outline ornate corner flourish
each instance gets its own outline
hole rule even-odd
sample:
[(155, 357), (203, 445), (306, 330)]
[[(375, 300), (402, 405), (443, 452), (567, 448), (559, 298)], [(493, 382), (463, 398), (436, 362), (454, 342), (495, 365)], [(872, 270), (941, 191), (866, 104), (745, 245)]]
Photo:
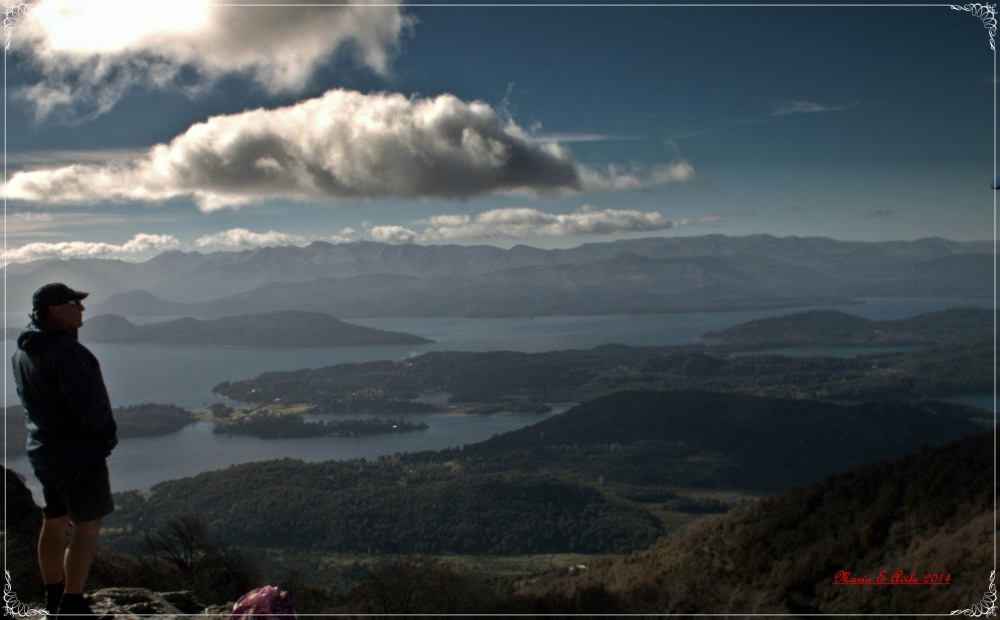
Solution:
[(970, 12), (975, 16), (981, 19), (984, 25), (989, 31), (991, 49), (996, 51), (994, 39), (997, 30), (996, 9), (996, 5), (974, 3), (961, 6), (951, 5), (951, 9)]
[(4, 15), (3, 24), (5, 39), (5, 45), (4, 50), (9, 49), (14, 28), (18, 22), (31, 6), (28, 2), (15, 5), (4, 5)]
[(995, 569), (991, 574), (990, 579), (989, 590), (985, 593), (980, 601), (968, 609), (962, 610), (953, 610), (950, 615), (964, 615), (973, 617), (988, 616), (997, 616), (997, 605), (996, 607), (997, 596), (996, 587), (994, 584)]
[(22, 603), (18, 600), (16, 595), (12, 590), (9, 572), (5, 570), (6, 583), (4, 587), (4, 592), (3, 596), (4, 604), (3, 608), (7, 613), (13, 617), (47, 616), (48, 612), (44, 610), (33, 609)]

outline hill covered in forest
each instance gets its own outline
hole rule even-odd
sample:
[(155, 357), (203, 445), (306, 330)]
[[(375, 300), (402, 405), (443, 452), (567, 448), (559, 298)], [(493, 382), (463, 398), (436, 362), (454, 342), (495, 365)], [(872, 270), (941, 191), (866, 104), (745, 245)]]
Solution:
[(927, 346), (951, 339), (969, 338), (985, 332), (992, 332), (994, 324), (994, 310), (974, 308), (954, 308), (902, 319), (890, 320), (871, 320), (834, 310), (814, 310), (776, 317), (770, 317), (747, 322), (720, 331), (705, 333), (702, 338), (719, 341), (730, 348), (741, 350), (798, 347), (881, 346)]
[(94, 342), (277, 347), (316, 347), (425, 344), (432, 341), (414, 335), (377, 329), (350, 324), (320, 312), (279, 311), (263, 314), (245, 315), (209, 320), (185, 318), (158, 323), (135, 325), (122, 316), (107, 314), (89, 318), (80, 330), (81, 339)]
[(131, 532), (111, 533), (106, 540), (126, 551), (141, 550), (144, 538), (139, 528), (161, 527), (170, 519), (193, 511), (204, 516), (208, 525), (229, 543), (258, 548), (286, 548), (344, 553), (448, 553), (514, 555), (572, 550), (585, 553), (624, 552), (646, 547), (662, 536), (663, 528), (648, 512), (624, 500), (607, 496), (594, 487), (545, 474), (499, 473), (466, 476), (444, 464), (418, 466), (404, 458), (367, 462), (304, 463), (290, 459), (240, 465), (190, 478), (156, 484), (150, 494), (131, 492), (116, 495), (116, 512), (105, 519), (109, 528), (124, 528), (131, 523)]
[[(986, 433), (960, 439), (888, 462), (875, 462), (763, 500), (747, 508), (702, 523), (666, 539), (646, 551), (589, 565), (587, 572), (570, 576), (562, 572), (537, 580), (519, 593), (525, 601), (575, 600), (588, 595), (602, 605), (593, 611), (644, 613), (862, 613), (881, 614), (947, 613), (973, 608), (990, 589), (993, 560), (993, 433)], [(851, 573), (847, 578), (893, 581), (893, 576), (913, 577), (918, 585), (856, 586), (835, 584), (840, 571)]]
[(791, 398), (816, 398), (836, 400), (932, 397), (990, 392), (993, 388), (993, 341), (991, 333), (964, 340), (953, 341), (915, 351), (848, 358), (813, 358), (758, 355), (730, 357), (707, 346), (637, 347), (606, 345), (591, 349), (532, 353), (504, 352), (430, 352), (406, 360), (343, 364), (323, 368), (267, 373), (250, 380), (220, 383), (212, 391), (229, 399), (261, 406), (272, 402), (308, 404), (320, 413), (349, 410), (403, 413), (420, 392), (451, 392), (451, 404), (502, 405), (513, 411), (526, 411), (543, 403), (580, 402), (626, 389), (692, 389)]
[[(288, 555), (346, 553), (386, 555), (387, 561), (354, 578), (362, 585), (340, 593), (285, 575), (303, 612), (346, 613), (940, 613), (972, 607), (986, 590), (992, 558), (992, 435), (967, 419), (973, 408), (937, 403), (874, 403), (856, 406), (689, 392), (627, 392), (592, 401), (536, 425), (456, 450), (399, 455), (383, 459), (309, 464), (289, 459), (247, 464), (155, 486), (151, 493), (116, 494), (117, 511), (108, 517), (101, 538), (119, 551), (101, 550), (92, 576), (101, 584), (164, 588), (179, 578), (160, 556), (149, 554), (148, 540), (165, 540), (164, 533), (196, 532), (210, 554), (190, 567), (205, 593), (219, 594), (206, 584), (227, 583), (226, 592), (246, 592), (246, 579), (263, 580), (251, 559), (268, 548)], [(568, 549), (590, 553), (626, 553), (517, 582), (496, 581), (402, 553), (515, 555)], [(23, 492), (12, 494), (12, 552), (24, 561), (16, 582), (31, 579), (34, 535), (16, 532), (38, 530), (38, 509)], [(706, 498), (705, 487), (732, 488), (768, 478), (801, 485), (717, 517), (698, 515), (740, 505)], [(838, 572), (876, 580), (881, 571), (949, 585), (871, 588), (834, 585)], [(678, 530), (667, 525), (682, 510), (699, 519)], [(873, 461), (845, 472), (845, 464), (862, 459)], [(176, 523), (199, 527), (174, 531)]]
[[(426, 556), (400, 556), (362, 572), (360, 584), (344, 592), (305, 583), (300, 572), (265, 578), (290, 591), (300, 613), (452, 614), (663, 614), (937, 614), (985, 612), (990, 605), (993, 523), (992, 467), (993, 435), (985, 432), (921, 450), (892, 461), (877, 461), (771, 497), (719, 517), (709, 517), (638, 552), (592, 560), (514, 583), (493, 580)], [(223, 619), (237, 596), (266, 581), (248, 552), (214, 542), (200, 519), (188, 516), (170, 521), (174, 529), (152, 530), (151, 539), (168, 546), (186, 540), (196, 552), (191, 565), (167, 563), (161, 553), (136, 557), (100, 547), (87, 589), (116, 586), (158, 588), (164, 593), (145, 598), (166, 599), (188, 613), (198, 613), (213, 599), (230, 604), (208, 610)], [(8, 471), (4, 524), (16, 591), (25, 602), (40, 601), (42, 592), (33, 553), (42, 513), (15, 474)], [(838, 584), (849, 580), (878, 582), (889, 583), (912, 579), (916, 585), (856, 586)], [(188, 592), (166, 591), (193, 585), (201, 604)], [(120, 597), (133, 592), (114, 591)]]
[(116, 512), (107, 517), (108, 539), (126, 552), (142, 546), (143, 529), (162, 527), (170, 519), (195, 511), (229, 543), (259, 548), (313, 549), (336, 553), (388, 553), (394, 551), (441, 554), (619, 553), (646, 547), (668, 531), (654, 511), (699, 511), (698, 506), (659, 506), (702, 488), (771, 492), (819, 479), (852, 466), (979, 431), (984, 426), (968, 419), (972, 408), (938, 403), (873, 403), (855, 406), (710, 393), (625, 392), (587, 403), (537, 425), (458, 449), (398, 455), (373, 461), (306, 463), (290, 459), (245, 464), (153, 486), (151, 493), (128, 492), (116, 495)]
[(494, 471), (513, 468), (524, 471), (564, 471), (623, 485), (663, 485), (687, 488), (722, 488), (775, 492), (822, 478), (829, 474), (883, 458), (895, 458), (922, 446), (980, 432), (986, 427), (988, 412), (971, 406), (934, 402), (907, 403), (898, 401), (871, 402), (853, 405), (692, 391), (624, 391), (589, 401), (547, 420), (466, 447), (461, 453), (469, 471)]

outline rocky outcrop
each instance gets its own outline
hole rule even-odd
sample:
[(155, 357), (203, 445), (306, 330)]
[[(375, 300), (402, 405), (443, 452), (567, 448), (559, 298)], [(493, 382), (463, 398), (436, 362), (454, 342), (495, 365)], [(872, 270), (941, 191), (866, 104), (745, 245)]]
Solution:
[[(37, 538), (43, 520), (41, 508), (35, 503), (32, 493), (26, 486), (24, 477), (17, 472), (2, 467), (5, 475), (6, 485), (6, 506), (0, 506), (0, 520), (6, 521), (8, 515), (10, 520), (4, 525), (12, 530), (23, 531)], [(7, 513), (3, 512), (6, 507)]]
[[(114, 614), (117, 618), (121, 615), (129, 617), (152, 614), (165, 618), (175, 617), (179, 620), (187, 613), (168, 600), (164, 594), (159, 594), (142, 588), (106, 588), (95, 592), (89, 596), (91, 609), (99, 616), (106, 614)], [(198, 613), (200, 609), (196, 611), (192, 609), (189, 613)]]
[(19, 405), (7, 406), (4, 412), (4, 418), (6, 421), (6, 434), (5, 443), (8, 459), (13, 459), (26, 454), (26, 447), (28, 436), (28, 432), (24, 408)]
[(181, 591), (157, 593), (143, 588), (114, 587), (99, 590), (87, 596), (91, 608), (98, 617), (105, 617), (109, 620), (113, 618), (138, 618), (143, 616), (154, 615), (165, 620), (178, 620), (195, 617), (205, 620), (225, 620), (233, 609), (233, 604), (205, 606), (199, 602), (191, 591)]
[(10, 586), (21, 602), (42, 600), (44, 593), (36, 557), (36, 546), (42, 522), (42, 510), (35, 502), (31, 492), (25, 485), (21, 475), (3, 467), (6, 491), (6, 506), (0, 506), (0, 539), (4, 543), (6, 551), (6, 569), (10, 574)]
[[(6, 544), (7, 556), (6, 567), (10, 574), (10, 590), (27, 609), (41, 609), (44, 592), (36, 558), (36, 546), (43, 519), (42, 510), (35, 502), (21, 475), (3, 467), (6, 483), (6, 513), (0, 502), (0, 540)], [(198, 601), (191, 591), (157, 592), (142, 588), (113, 587), (99, 590), (86, 596), (94, 612), (99, 616), (136, 618), (143, 615), (154, 614), (165, 619), (175, 618), (180, 620), (194, 614), (205, 615), (206, 620), (226, 620), (234, 604), (207, 607)]]

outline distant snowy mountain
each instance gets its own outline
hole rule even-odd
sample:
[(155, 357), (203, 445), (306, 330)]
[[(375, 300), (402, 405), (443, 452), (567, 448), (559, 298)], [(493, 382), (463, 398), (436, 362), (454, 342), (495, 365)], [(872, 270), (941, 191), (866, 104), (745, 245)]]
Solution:
[[(274, 310), (318, 308), (319, 300), (299, 308), (290, 304), (312, 290), (317, 299), (347, 294), (338, 307), (352, 309), (347, 313), (332, 311), (339, 316), (408, 316), (636, 312), (655, 312), (684, 308), (768, 307), (807, 300), (879, 296), (991, 297), (992, 293), (992, 254), (980, 251), (990, 243), (955, 242), (937, 238), (887, 242), (852, 242), (821, 238), (708, 235), (699, 237), (649, 238), (585, 244), (571, 249), (544, 250), (522, 245), (508, 249), (486, 246), (387, 244), (363, 241), (338, 244), (315, 242), (306, 247), (286, 246), (211, 253), (168, 251), (140, 264), (106, 259), (45, 260), (10, 267), (7, 280), (8, 307), (15, 310), (29, 307), (31, 292), (46, 282), (62, 282), (92, 293), (91, 304), (102, 311), (130, 315), (162, 315), (200, 313), (208, 317), (233, 312), (228, 306), (248, 299)], [(272, 297), (277, 289), (292, 297)]]

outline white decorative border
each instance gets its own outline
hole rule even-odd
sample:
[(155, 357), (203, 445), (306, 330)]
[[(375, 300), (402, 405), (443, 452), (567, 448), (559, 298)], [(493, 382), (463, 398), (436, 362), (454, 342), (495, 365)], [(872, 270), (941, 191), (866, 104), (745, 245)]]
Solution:
[(4, 587), (4, 592), (3, 596), (4, 602), (3, 610), (14, 617), (48, 616), (48, 611), (30, 608), (25, 604), (21, 603), (12, 589), (10, 581), (10, 576), (9, 572), (5, 570), (6, 583)]
[(989, 28), (990, 42), (991, 49), (995, 51), (994, 36), (997, 30), (996, 11), (996, 5), (972, 3), (962, 6), (950, 5), (953, 10), (969, 11), (975, 16), (980, 18), (983, 21), (984, 27)]
[[(48, 616), (49, 612), (43, 609), (34, 609), (19, 601), (10, 584), (10, 573), (4, 566), (3, 610), (12, 617), (19, 618), (30, 618), (34, 616)], [(14, 32), (14, 28), (31, 6), (30, 4), (23, 3), (12, 5), (4, 5), (3, 14), (4, 54), (4, 70), (6, 74), (6, 53), (10, 46), (10, 40)], [(4, 488), (4, 514), (6, 514), (7, 502), (7, 492)], [(7, 152), (4, 148), (4, 169), (6, 181), (6, 164)], [(4, 122), (6, 126), (6, 109), (7, 103), (5, 95), (4, 104)], [(4, 446), (4, 464), (6, 467), (7, 455), (7, 450)], [(6, 96), (6, 75), (4, 79), (4, 90)], [(5, 207), (4, 212), (5, 225), (7, 215)], [(4, 302), (4, 309), (6, 310), (7, 305), (5, 297)], [(3, 556), (6, 560), (6, 544)], [(4, 317), (4, 326), (6, 329), (6, 317)], [(4, 248), (6, 251), (6, 238), (5, 238)], [(4, 402), (5, 409), (7, 404), (5, 397)], [(5, 428), (4, 437), (8, 435)], [(6, 345), (3, 350), (6, 356)], [(6, 276), (6, 266), (3, 274)], [(6, 380), (4, 386), (6, 393)], [(4, 129), (6, 135), (6, 127)]]
[[(996, 571), (995, 567), (990, 576), (988, 591), (984, 594), (981, 600), (970, 608), (962, 610), (953, 610), (950, 615), (964, 615), (972, 617), (991, 616), (997, 616), (997, 593), (994, 579)], [(951, 9), (955, 10), (971, 12), (973, 16), (980, 18), (989, 33), (991, 50), (996, 51), (994, 36), (997, 32), (996, 5), (972, 3), (962, 6), (951, 5)], [(994, 391), (994, 422), (996, 422), (996, 391)], [(994, 531), (994, 557), (996, 553), (996, 535)], [(996, 477), (996, 464), (994, 460), (994, 484)], [(996, 367), (996, 350), (994, 350), (994, 364)], [(994, 129), (994, 147), (996, 146), (995, 141), (995, 126)], [(996, 335), (996, 326), (994, 325), (994, 335)], [(996, 303), (996, 291), (993, 298)], [(994, 83), (997, 78), (994, 74)]]
[[(989, 587), (979, 602), (964, 610), (953, 610), (950, 615), (964, 615), (972, 617), (991, 616), (997, 616), (997, 607), (996, 603), (998, 597), (994, 580), (996, 570), (991, 572)], [(950, 5), (951, 10), (966, 11), (982, 20), (984, 27), (988, 29), (991, 50), (996, 51), (994, 38), (997, 31), (996, 5), (973, 3), (962, 6)], [(5, 582), (3, 598), (4, 602), (3, 609), (12, 616), (16, 617), (49, 616), (46, 610), (33, 609), (19, 601), (11, 586), (9, 572), (5, 569)], [(31, 7), (31, 3), (22, 3), (15, 5), (4, 5), (4, 12), (3, 26), (5, 40), (4, 47), (4, 53), (9, 49), (14, 28), (23, 16)], [(410, 5), (388, 3), (375, 6), (429, 6), (416, 3)], [(4, 294), (4, 329), (6, 332), (6, 298)], [(6, 124), (6, 78), (4, 84), (5, 97), (4, 102), (4, 115)], [(4, 171), (6, 174), (6, 140), (4, 140)], [(430, 4), (430, 6), (470, 6), (465, 4), (442, 5)], [(587, 6), (614, 6), (595, 3)], [(4, 513), (6, 513), (6, 491), (4, 497)], [(6, 468), (6, 446), (4, 452), (4, 465)], [(4, 264), (4, 281), (6, 281), (6, 264)], [(6, 252), (6, 238), (4, 238), (4, 252)], [(6, 207), (3, 214), (6, 225)], [(6, 411), (6, 398), (4, 398), (4, 408)], [(481, 3), (487, 7), (492, 3)], [(546, 6), (560, 6), (559, 3)], [(324, 6), (321, 2), (314, 6)], [(277, 3), (270, 6), (283, 6)], [(722, 6), (709, 4), (704, 6)], [(996, 407), (993, 414), (996, 419)], [(598, 616), (602, 616), (607, 614), (593, 614)], [(317, 614), (324, 616), (331, 614)], [(6, 345), (4, 351), (6, 358)], [(654, 2), (649, 5), (655, 6)], [(6, 62), (4, 68), (6, 73)]]
[(994, 583), (995, 570), (991, 572), (989, 589), (983, 596), (980, 602), (965, 610), (953, 610), (950, 615), (964, 615), (973, 617), (988, 616), (997, 616), (996, 606), (997, 596), (996, 587)]
[(15, 5), (5, 5), (4, 10), (4, 18), (3, 23), (5, 39), (5, 43), (4, 50), (6, 51), (10, 47), (13, 30), (17, 23), (27, 10), (31, 8), (31, 3), (23, 3)]

